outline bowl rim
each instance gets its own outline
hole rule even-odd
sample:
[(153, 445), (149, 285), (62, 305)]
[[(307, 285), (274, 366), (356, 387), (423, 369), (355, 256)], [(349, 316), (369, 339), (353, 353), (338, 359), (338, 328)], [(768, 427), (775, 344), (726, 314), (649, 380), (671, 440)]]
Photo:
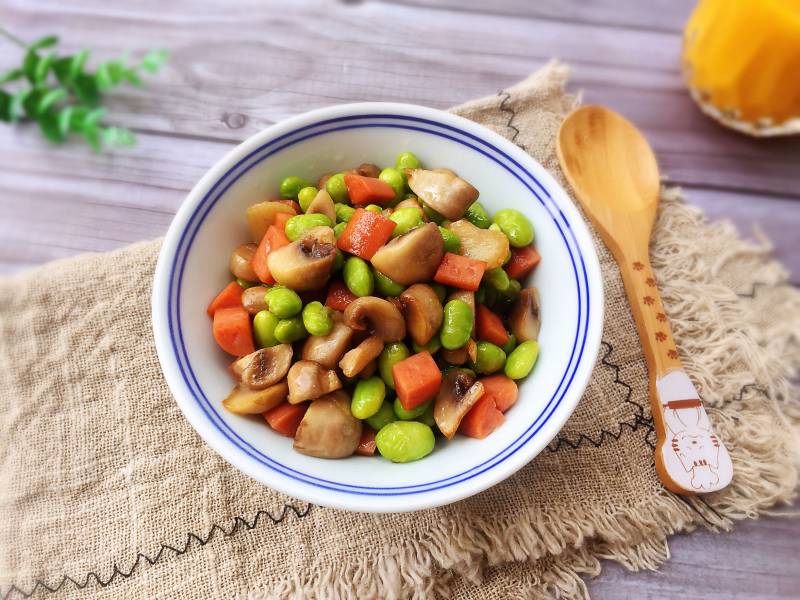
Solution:
[[(167, 383), (182, 412), (207, 444), (236, 468), (273, 489), (323, 506), (365, 512), (395, 512), (417, 510), (448, 504), (480, 492), (510, 476), (540, 453), (557, 434), (574, 410), (586, 387), (599, 351), (603, 322), (604, 300), (602, 276), (594, 243), (586, 222), (567, 193), (545, 168), (512, 142), (483, 126), (451, 113), (412, 104), (369, 102), (336, 105), (313, 110), (284, 120), (254, 134), (225, 154), (197, 183), (180, 206), (165, 237), (156, 267), (152, 295), (152, 321), (157, 353)], [(395, 119), (422, 121), (448, 131), (457, 132), (501, 154), (529, 178), (552, 204), (572, 238), (579, 255), (585, 287), (586, 323), (580, 354), (574, 365), (571, 378), (557, 403), (540, 426), (521, 443), (517, 443), (529, 430), (496, 455), (466, 472), (483, 466), (516, 444), (515, 449), (501, 460), (466, 478), (444, 486), (387, 494), (367, 494), (357, 491), (320, 487), (264, 467), (247, 451), (217, 431), (210, 417), (204, 414), (182, 370), (175, 343), (170, 302), (175, 263), (182, 238), (201, 205), (232, 170), (264, 145), (334, 122), (361, 118), (370, 120)], [(543, 204), (545, 200), (523, 181)], [(424, 488), (427, 483), (402, 488)], [(382, 495), (381, 502), (374, 502), (374, 495)], [(581, 286), (578, 280), (578, 297), (581, 302)], [(570, 358), (565, 376), (573, 366)], [(180, 337), (180, 321), (176, 319)], [(579, 312), (578, 334), (581, 329)]]

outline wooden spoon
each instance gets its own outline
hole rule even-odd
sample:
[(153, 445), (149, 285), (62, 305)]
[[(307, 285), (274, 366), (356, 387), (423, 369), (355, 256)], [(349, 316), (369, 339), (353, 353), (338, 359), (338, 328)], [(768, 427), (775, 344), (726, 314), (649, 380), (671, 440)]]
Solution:
[(658, 438), (655, 456), (658, 475), (668, 490), (683, 494), (705, 493), (725, 488), (732, 479), (732, 464), (727, 450), (713, 431), (696, 389), (682, 367), (649, 261), (649, 241), (659, 201), (660, 180), (658, 166), (650, 146), (635, 126), (613, 111), (597, 106), (586, 106), (573, 111), (561, 125), (557, 142), (557, 154), (566, 177), (600, 235), (618, 262), (649, 369), (651, 409)]

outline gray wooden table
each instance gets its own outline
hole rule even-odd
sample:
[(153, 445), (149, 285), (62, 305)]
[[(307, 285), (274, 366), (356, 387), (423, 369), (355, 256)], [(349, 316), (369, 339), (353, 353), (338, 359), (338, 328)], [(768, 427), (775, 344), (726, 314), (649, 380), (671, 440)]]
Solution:
[[(644, 130), (656, 150), (663, 171), (713, 218), (728, 217), (748, 236), (756, 223), (773, 241), (777, 255), (790, 267), (794, 283), (800, 280), (800, 138), (754, 141), (720, 128), (696, 111), (683, 86), (678, 62), (682, 27), (693, 3), (689, 0), (565, 0), (558, 2), (455, 0), (379, 2), (291, 2), (195, 0), (69, 0), (5, 0), (0, 11), (0, 24), (26, 40), (56, 32), (66, 52), (89, 46), (102, 58), (159, 47), (172, 49), (171, 62), (146, 91), (121, 89), (108, 102), (110, 118), (135, 130), (140, 141), (134, 148), (97, 156), (78, 143), (54, 148), (43, 142), (34, 127), (0, 128), (0, 273), (8, 273), (78, 252), (106, 250), (163, 234), (182, 198), (203, 172), (235, 143), (284, 117), (328, 104), (365, 100), (410, 102), (443, 108), (508, 87), (554, 56), (573, 66), (572, 90), (583, 90), (585, 101), (606, 104), (626, 115)], [(713, 535), (701, 532), (672, 541), (673, 559), (658, 573), (630, 574), (611, 564), (589, 586), (601, 598), (710, 598), (767, 598), (800, 598), (800, 571), (795, 560), (800, 550), (800, 521), (764, 519), (740, 526), (733, 534)], [(0, 38), (0, 68), (16, 65), (18, 49)]]

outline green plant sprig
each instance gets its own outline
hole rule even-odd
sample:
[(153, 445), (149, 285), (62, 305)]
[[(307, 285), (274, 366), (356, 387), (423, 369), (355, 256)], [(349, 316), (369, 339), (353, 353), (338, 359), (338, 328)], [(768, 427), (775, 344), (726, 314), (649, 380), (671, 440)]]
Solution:
[(168, 51), (161, 49), (153, 50), (144, 55), (138, 63), (130, 65), (126, 56), (99, 64), (94, 72), (85, 70), (90, 51), (83, 49), (72, 55), (59, 56), (52, 50), (58, 43), (57, 36), (47, 36), (27, 45), (1, 27), (0, 35), (25, 49), (22, 65), (0, 75), (0, 121), (15, 123), (22, 120), (32, 120), (37, 122), (44, 136), (52, 143), (61, 144), (72, 134), (80, 134), (97, 153), (105, 146), (128, 146), (135, 143), (135, 135), (126, 128), (102, 124), (106, 113), (100, 104), (103, 93), (124, 83), (139, 87), (143, 86), (142, 73), (155, 73), (168, 58)]

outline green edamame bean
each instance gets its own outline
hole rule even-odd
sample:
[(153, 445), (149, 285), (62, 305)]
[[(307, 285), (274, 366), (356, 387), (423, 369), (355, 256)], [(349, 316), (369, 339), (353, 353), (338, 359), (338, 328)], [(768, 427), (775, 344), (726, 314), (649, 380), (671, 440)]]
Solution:
[(343, 223), (338, 223), (333, 229), (335, 237), (338, 239), (341, 234), (344, 230), (347, 225), (347, 223), (341, 222)]
[(397, 363), (409, 357), (410, 353), (408, 347), (402, 342), (395, 342), (386, 345), (379, 356), (378, 361), (379, 372), (386, 385), (393, 389), (395, 388), (392, 372), (392, 367)]
[(386, 387), (384, 381), (378, 377), (372, 377), (360, 380), (356, 385), (352, 396), (351, 405), (351, 412), (353, 416), (359, 419), (367, 419), (374, 416), (380, 409), (384, 401), (386, 393)]
[(405, 191), (405, 180), (401, 172), (397, 169), (388, 166), (387, 168), (383, 169), (379, 175), (379, 179), (389, 184), (394, 189), (396, 198), (398, 200), (402, 198)]
[(502, 346), (502, 350), (504, 351), (507, 357), (516, 347), (516, 336), (512, 333), (508, 332), (508, 340), (505, 345)]
[(409, 169), (415, 169), (420, 167), (420, 160), (411, 152), (407, 151), (398, 155), (396, 159), (396, 166), (398, 170)]
[(298, 239), (308, 230), (315, 227), (322, 226), (333, 227), (331, 220), (326, 215), (319, 213), (314, 213), (312, 214), (302, 214), (293, 216), (286, 222), (285, 229), (285, 234), (290, 241), (294, 241)]
[(506, 272), (502, 268), (498, 267), (485, 272), (484, 278), (489, 285), (502, 292), (508, 289), (510, 284), (510, 280)]
[(302, 301), (298, 294), (289, 288), (281, 287), (274, 287), (265, 294), (265, 300), (269, 311), (280, 319), (285, 319), (293, 317), (302, 311)]
[(244, 289), (247, 289), (256, 285), (256, 283), (245, 280), (241, 278), (236, 278), (236, 281), (238, 285)]
[(425, 413), (430, 403), (431, 405), (433, 401), (429, 401), (408, 411), (404, 409), (398, 398), (395, 398), (393, 405), (393, 409), (395, 414), (399, 420), (408, 421), (416, 419)]
[(422, 215), (419, 209), (415, 207), (405, 207), (394, 211), (388, 218), (397, 224), (391, 235), (392, 239), (409, 231), (423, 223)]
[(533, 242), (534, 236), (534, 230), (532, 225), (528, 219), (520, 212), (514, 209), (506, 208), (499, 211), (495, 214), (493, 220), (500, 228), (507, 237), (511, 245), (515, 247), (524, 247), (529, 245)]
[(446, 298), (447, 293), (446, 289), (444, 285), (439, 283), (432, 283), (430, 284), (437, 296), (440, 302), (444, 302), (445, 296)]
[[(430, 221), (434, 222), (438, 225), (442, 225), (443, 220), (444, 222), (444, 217), (436, 211), (429, 206), (423, 202), (422, 205), (423, 211)], [(416, 199), (416, 195), (412, 197)]]
[(313, 186), (308, 186), (301, 189), (298, 194), (298, 201), (303, 212), (307, 211), (309, 206), (315, 198), (318, 192), (317, 188)]
[(306, 337), (307, 333), (304, 327), (301, 317), (297, 316), (289, 319), (281, 319), (276, 326), (274, 334), (277, 340), (281, 343), (292, 343)]
[(351, 206), (345, 204), (339, 203), (335, 203), (334, 206), (337, 222), (344, 223), (348, 222), (354, 214), (356, 209)]
[(506, 360), (504, 371), (506, 375), (512, 379), (521, 379), (527, 376), (532, 369), (538, 358), (539, 350), (539, 345), (537, 341), (533, 340), (528, 340), (518, 345), (509, 355)]
[(415, 343), (417, 342), (412, 342), (412, 348), (416, 354), (423, 351), (427, 351), (432, 355), (436, 353), (441, 347), (441, 343), (438, 336), (434, 335), (426, 345), (422, 346)]
[(302, 188), (310, 186), (310, 183), (303, 179), (297, 176), (288, 176), (280, 183), (280, 197), (287, 199), (295, 199)]
[(311, 335), (318, 336), (324, 336), (329, 334), (333, 327), (333, 321), (330, 310), (319, 301), (313, 301), (305, 306), (302, 311), (302, 318), (304, 327)]
[(435, 444), (435, 439), (432, 429), (423, 423), (415, 421), (395, 421), (382, 428), (376, 436), (376, 446), (381, 455), (393, 462), (404, 463), (420, 459), (432, 452)]
[(350, 257), (345, 262), (343, 272), (343, 279), (345, 284), (352, 293), (359, 297), (368, 296), (372, 294), (374, 287), (374, 279), (371, 268), (367, 262), (358, 257)]
[(379, 431), (388, 424), (398, 420), (393, 410), (392, 401), (384, 400), (379, 409), (374, 415), (373, 415), (365, 420), (374, 430)]
[(448, 229), (440, 226), (439, 230), (444, 241), (444, 250), (451, 253), (458, 254), (461, 248), (461, 242), (457, 235)]
[(502, 229), (496, 223), (492, 223), (488, 228), (488, 230), (493, 231), (497, 231), (502, 233)]
[(470, 336), (473, 327), (474, 317), (473, 313), (469, 306), (462, 300), (452, 300), (447, 302), (444, 308), (443, 320), (440, 333), (440, 340), (443, 347), (449, 350), (454, 350), (460, 348), (466, 343)]
[(464, 215), (464, 217), (474, 225), (483, 229), (488, 229), (492, 222), (483, 206), (477, 201), (470, 205)]
[(334, 201), (336, 203), (344, 203), (350, 200), (344, 180), (344, 173), (337, 173), (330, 177), (327, 181), (325, 185), (326, 190)]
[(506, 361), (506, 354), (501, 348), (494, 344), (484, 341), (477, 342), (477, 354), (475, 364), (475, 371), (482, 374), (487, 374), (494, 373), (502, 369)]
[(365, 207), (365, 210), (370, 211), (376, 214), (382, 214), (383, 208), (375, 204), (370, 204)]
[(402, 285), (397, 283), (377, 270), (373, 268), (373, 273), (375, 281), (375, 289), (380, 295), (387, 296), (399, 296), (406, 288)]
[[(332, 273), (336, 273), (342, 269), (344, 265), (344, 256), (342, 252), (337, 247), (334, 262), (332, 268)], [(338, 234), (336, 237), (338, 238)]]
[(275, 335), (275, 329), (280, 319), (267, 310), (261, 310), (255, 316), (253, 322), (253, 328), (255, 341), (258, 347), (264, 348), (274, 346), (279, 343)]
[(514, 300), (518, 297), (521, 290), (521, 285), (519, 281), (513, 279), (509, 279), (509, 284), (507, 289), (503, 291), (503, 295), (509, 299)]
[(427, 407), (424, 413), (417, 418), (416, 420), (427, 425), (431, 428), (435, 426), (434, 408), (435, 404), (432, 400), (427, 403)]

